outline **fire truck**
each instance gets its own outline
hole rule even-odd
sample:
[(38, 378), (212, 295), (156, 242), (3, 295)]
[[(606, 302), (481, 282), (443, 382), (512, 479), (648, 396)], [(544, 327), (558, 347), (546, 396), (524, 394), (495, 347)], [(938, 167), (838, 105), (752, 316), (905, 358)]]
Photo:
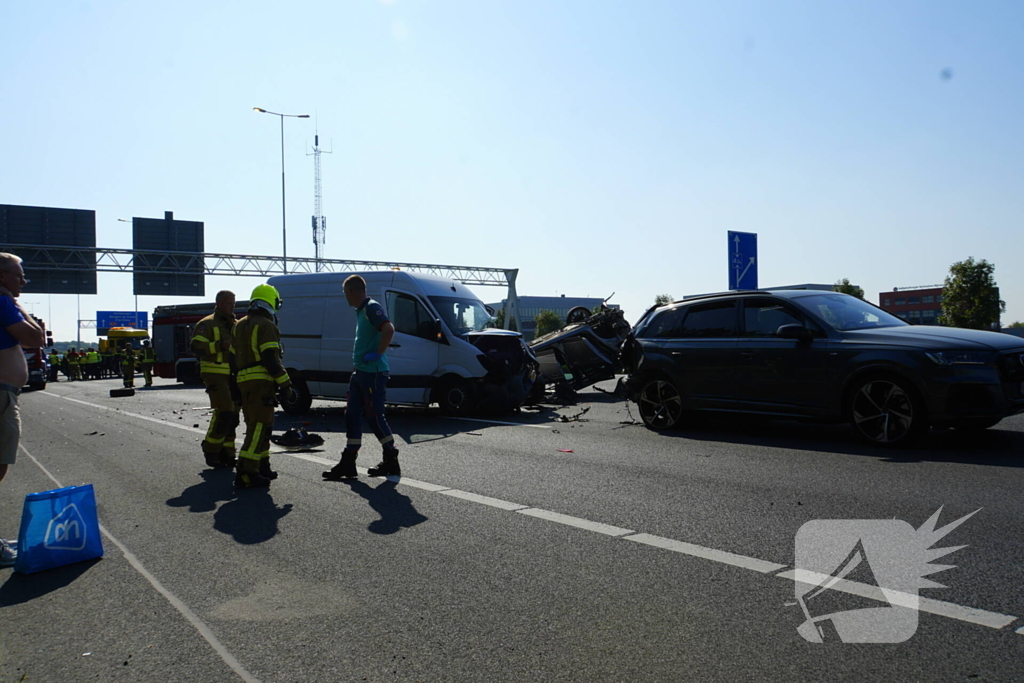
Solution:
[[(154, 368), (154, 374), (159, 377), (173, 379), (186, 384), (201, 384), (198, 359), (192, 354), (191, 341), (194, 327), (202, 319), (215, 311), (215, 303), (211, 303), (187, 304), (158, 306), (154, 312), (152, 322), (152, 338), (156, 361)], [(249, 301), (236, 302), (235, 314), (238, 319), (247, 313)]]
[(40, 318), (30, 314), (34, 321), (46, 332), (46, 346), (37, 348), (23, 348), (28, 368), (29, 375), (27, 385), (33, 390), (42, 390), (46, 388), (49, 371), (47, 357), (45, 349), (53, 346), (52, 332), (46, 330), (45, 322)]

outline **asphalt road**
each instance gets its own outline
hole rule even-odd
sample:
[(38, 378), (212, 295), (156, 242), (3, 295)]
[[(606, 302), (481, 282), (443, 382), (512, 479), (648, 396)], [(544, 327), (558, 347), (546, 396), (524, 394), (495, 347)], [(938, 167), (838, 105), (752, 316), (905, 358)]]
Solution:
[[(1024, 417), (1013, 418), (984, 433), (932, 432), (915, 451), (884, 451), (861, 446), (846, 427), (707, 419), (697, 428), (661, 435), (634, 423), (625, 403), (592, 389), (577, 406), (523, 411), (497, 422), (454, 420), (423, 409), (392, 411), (405, 477), (395, 481), (362, 477), (355, 483), (323, 482), (319, 473), (336, 460), (345, 439), (341, 405), (317, 402), (307, 419), (327, 444), (315, 452), (274, 455), (280, 477), (269, 491), (233, 491), (231, 473), (206, 469), (198, 447), (208, 419), (203, 391), (163, 382), (126, 400), (107, 397), (117, 380), (57, 384), (21, 397), (24, 449), (0, 488), (0, 536), (16, 536), (24, 494), (82, 482), (95, 485), (106, 550), (104, 559), (24, 576), (0, 569), (0, 682), (29, 681), (620, 681), (1024, 680), (1024, 501)], [(802, 525), (813, 520), (902, 520), (919, 528), (941, 507), (939, 526), (979, 511), (935, 546), (967, 546), (935, 562), (955, 567), (929, 577), (947, 588), (922, 588), (916, 633), (899, 644), (809, 643), (797, 633), (805, 615), (794, 599), (795, 538)], [(361, 468), (377, 463), (377, 449), (364, 445)], [(281, 428), (300, 421), (278, 414)]]

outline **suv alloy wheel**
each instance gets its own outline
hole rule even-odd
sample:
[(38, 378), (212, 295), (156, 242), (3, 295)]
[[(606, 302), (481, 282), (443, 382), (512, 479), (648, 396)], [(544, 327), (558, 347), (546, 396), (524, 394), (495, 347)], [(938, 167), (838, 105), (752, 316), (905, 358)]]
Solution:
[(653, 378), (644, 383), (637, 398), (638, 407), (642, 419), (646, 426), (658, 430), (666, 430), (677, 426), (681, 421), (683, 414), (681, 395), (677, 387), (669, 380), (661, 378)]
[(928, 427), (927, 415), (922, 402), (908, 382), (901, 378), (874, 375), (867, 377), (856, 382), (850, 395), (849, 408), (850, 423), (861, 438), (872, 445), (882, 447), (905, 447), (916, 441)]

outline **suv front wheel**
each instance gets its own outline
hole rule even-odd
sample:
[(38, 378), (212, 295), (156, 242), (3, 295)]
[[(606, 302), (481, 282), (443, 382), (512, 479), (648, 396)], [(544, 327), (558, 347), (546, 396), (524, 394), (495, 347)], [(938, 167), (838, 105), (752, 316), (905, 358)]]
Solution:
[(682, 405), (681, 395), (678, 389), (672, 381), (662, 378), (653, 378), (644, 382), (637, 397), (637, 403), (642, 420), (649, 428), (657, 430), (665, 430), (673, 428), (679, 425), (684, 413)]
[(870, 376), (856, 382), (851, 391), (849, 405), (849, 415), (850, 423), (861, 438), (872, 445), (882, 447), (905, 447), (917, 440), (929, 427), (923, 402), (908, 381), (894, 376)]

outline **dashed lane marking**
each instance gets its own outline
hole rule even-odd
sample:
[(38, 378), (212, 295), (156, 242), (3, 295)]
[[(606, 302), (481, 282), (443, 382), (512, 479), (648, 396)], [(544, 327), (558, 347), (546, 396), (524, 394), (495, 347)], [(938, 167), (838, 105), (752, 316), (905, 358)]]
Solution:
[[(630, 530), (542, 509), (404, 477), (386, 477), (390, 481), (507, 511), (511, 511), (537, 518), (646, 545), (765, 574), (791, 581), (797, 580), (796, 570), (782, 571), (785, 565), (685, 542)], [(921, 597), (916, 599), (908, 593), (903, 600), (901, 595), (864, 584), (843, 580), (839, 589), (861, 596), (892, 604), (892, 599), (901, 605), (948, 618), (1001, 630), (1016, 621), (1017, 617)], [(199, 433), (203, 431), (163, 420), (68, 397), (38, 392), (47, 395), (137, 418)], [(276, 453), (332, 467), (335, 462), (315, 456), (283, 450)], [(547, 426), (464, 418), (450, 418), (454, 419), (548, 429)], [(809, 573), (801, 571), (801, 581), (810, 580)], [(1024, 626), (1014, 632), (1024, 636)], [(356, 470), (365, 475), (368, 470), (360, 467)]]
[[(197, 630), (229, 668), (231, 668), (245, 683), (260, 683), (259, 679), (249, 673), (219, 640), (208, 625), (181, 600), (168, 589), (152, 574), (144, 566), (139, 559), (104, 526), (99, 524), (101, 533), (120, 550), (130, 565), (144, 578)], [(22, 445), (19, 445), (20, 450), (40, 468), (44, 474), (60, 488), (65, 487), (50, 471)]]

